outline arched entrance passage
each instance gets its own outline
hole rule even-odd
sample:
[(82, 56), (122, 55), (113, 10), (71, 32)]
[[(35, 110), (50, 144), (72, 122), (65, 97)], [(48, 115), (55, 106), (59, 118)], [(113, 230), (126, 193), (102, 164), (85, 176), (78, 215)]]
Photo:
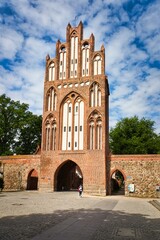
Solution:
[(83, 180), (82, 173), (78, 165), (74, 162), (70, 160), (68, 160), (60, 166), (59, 167), (56, 172), (55, 174), (55, 178), (54, 185), (55, 190), (60, 191), (68, 191), (77, 190), (79, 185), (82, 184), (83, 184)]
[(34, 169), (33, 169), (29, 172), (27, 182), (27, 190), (37, 190), (38, 188), (38, 174), (36, 170)]
[(111, 178), (111, 195), (125, 195), (125, 183), (124, 179), (125, 180), (124, 176), (120, 170), (116, 170), (112, 173)]

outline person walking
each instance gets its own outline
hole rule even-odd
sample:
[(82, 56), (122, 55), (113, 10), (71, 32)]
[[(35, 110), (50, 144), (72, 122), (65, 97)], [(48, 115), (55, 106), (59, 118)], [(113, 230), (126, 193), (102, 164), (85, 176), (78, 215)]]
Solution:
[(81, 196), (82, 198), (83, 187), (80, 183), (80, 186), (78, 188), (80, 198)]

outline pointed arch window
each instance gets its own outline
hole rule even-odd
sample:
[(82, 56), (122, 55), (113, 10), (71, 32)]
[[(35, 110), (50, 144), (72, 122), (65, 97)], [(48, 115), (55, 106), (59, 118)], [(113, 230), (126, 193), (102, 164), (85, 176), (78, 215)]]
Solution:
[(89, 149), (94, 149), (95, 147), (95, 131), (94, 120), (91, 120), (89, 124), (89, 136), (90, 134), (89, 141), (90, 141), (89, 144)]
[(56, 121), (54, 117), (54, 116), (51, 115), (46, 119), (45, 124), (45, 129), (44, 144), (44, 150), (47, 151), (52, 150), (56, 150), (56, 127), (57, 129)]
[(60, 50), (60, 54), (59, 69), (59, 78), (60, 80), (65, 79), (66, 79), (66, 49), (63, 45), (63, 48), (62, 46)]
[(94, 112), (90, 117), (89, 120), (89, 124), (88, 128), (89, 138), (88, 148), (91, 150), (98, 149), (96, 150), (101, 150), (102, 148), (102, 122), (100, 114), (98, 112)]
[(52, 62), (49, 66), (49, 81), (54, 81), (55, 79), (55, 64)]
[(100, 117), (98, 120), (97, 118), (96, 125), (96, 141), (97, 139), (96, 144), (96, 148), (100, 150), (101, 148), (102, 150), (102, 122)]
[(62, 126), (62, 150), (81, 150), (83, 149), (84, 139), (84, 103), (82, 99), (77, 95), (75, 94), (71, 94), (66, 100), (63, 104), (62, 109), (63, 113)]
[(98, 75), (101, 74), (102, 70), (101, 71), (102, 63), (102, 59), (100, 55), (96, 55), (96, 58), (95, 56), (93, 63), (94, 61), (94, 75)]
[(99, 106), (97, 107), (101, 106), (101, 92), (100, 85), (97, 83), (95, 82), (91, 85), (90, 90), (90, 107), (95, 107)]
[(85, 42), (82, 47), (82, 76), (89, 76), (89, 49), (90, 47), (88, 43), (86, 42)]
[(55, 90), (52, 86), (48, 91), (47, 93), (46, 106), (46, 110), (49, 111), (55, 111), (57, 107), (57, 95)]
[(49, 122), (46, 123), (45, 134), (45, 149), (46, 151), (50, 150), (50, 126)]
[(76, 32), (73, 32), (71, 37), (70, 56), (71, 57), (70, 62), (70, 77), (73, 78), (77, 77), (78, 69), (78, 37)]
[(57, 128), (56, 123), (55, 120), (51, 126), (51, 150), (56, 150), (56, 126)]

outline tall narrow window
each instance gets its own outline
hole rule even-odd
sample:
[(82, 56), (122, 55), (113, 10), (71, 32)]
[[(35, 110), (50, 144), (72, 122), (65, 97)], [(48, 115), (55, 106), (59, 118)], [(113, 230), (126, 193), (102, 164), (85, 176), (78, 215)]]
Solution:
[(98, 89), (97, 96), (97, 106), (101, 106), (101, 91), (102, 90)]
[(50, 147), (50, 128), (49, 124), (47, 124), (46, 129), (46, 146), (45, 150), (48, 151)]
[(85, 42), (82, 47), (82, 76), (88, 76), (89, 74), (89, 44), (86, 42)]
[[(77, 145), (75, 147), (74, 145), (74, 150), (82, 150), (83, 148), (83, 131), (82, 127), (84, 122), (84, 102), (79, 98), (77, 98), (75, 104), (74, 111), (75, 109), (74, 114), (74, 130), (75, 128), (74, 135), (74, 139), (76, 143), (77, 141)], [(81, 127), (81, 132), (80, 129), (80, 125)]]
[(49, 89), (47, 93), (47, 100), (46, 98), (47, 102), (46, 105), (47, 109), (45, 110), (50, 111), (55, 111), (56, 110), (57, 102), (57, 96), (54, 88), (53, 87)]
[(63, 125), (62, 140), (62, 150), (67, 150), (68, 148), (67, 144), (68, 142), (68, 108), (69, 100), (65, 102), (63, 106)]
[(100, 87), (98, 83), (95, 82), (91, 85), (90, 90), (90, 107), (95, 107), (99, 106), (97, 107), (101, 106), (101, 91)]
[(57, 102), (57, 96), (55, 92), (54, 93), (54, 99), (53, 106), (53, 110), (56, 110)]
[(62, 130), (63, 128), (62, 137), (62, 150), (71, 150), (72, 136), (72, 104), (70, 100), (71, 99), (66, 99), (68, 100), (64, 103), (63, 108), (63, 123)]
[(52, 126), (51, 140), (51, 150), (56, 150), (56, 123), (54, 122)]
[(54, 81), (55, 79), (55, 64), (53, 63), (51, 63), (49, 67), (49, 81)]
[(60, 52), (60, 60), (59, 65), (60, 63), (59, 68), (59, 79), (65, 79), (66, 77), (66, 48), (65, 47), (61, 47)]
[(100, 55), (97, 55), (94, 59), (94, 75), (98, 75), (101, 74), (101, 73), (102, 59)]
[(82, 150), (83, 149), (84, 141), (83, 143), (84, 139), (84, 102), (79, 100), (78, 102), (79, 104), (79, 113), (78, 111), (79, 115), (78, 130), (79, 135), (78, 136), (78, 141), (79, 145), (78, 146), (79, 150)]
[(48, 151), (51, 150), (56, 150), (56, 123), (55, 119), (53, 115), (49, 115), (46, 121), (45, 122), (45, 129), (44, 144), (44, 150)]
[(94, 142), (95, 144), (95, 139), (94, 126), (94, 121), (91, 121), (89, 127), (90, 140), (89, 149), (94, 149), (94, 144), (95, 146)]
[(102, 122), (103, 121), (99, 120), (97, 122), (97, 129), (96, 133), (97, 137), (97, 149), (102, 149)]
[(67, 99), (63, 105), (63, 112), (62, 131), (62, 150), (82, 150), (83, 148), (84, 134), (83, 130), (84, 120), (84, 103), (80, 97), (75, 94), (71, 94)]
[(91, 150), (98, 149), (96, 150), (101, 150), (102, 148), (102, 122), (101, 117), (98, 112), (93, 112), (95, 113), (92, 113), (89, 119), (89, 124), (88, 128), (89, 138), (88, 148)]
[(50, 99), (51, 101), (51, 96), (49, 94), (47, 97), (47, 110), (50, 111), (50, 101), (51, 103)]
[(70, 68), (70, 77), (72, 78), (77, 77), (78, 67), (78, 37), (74, 35), (77, 33), (74, 32), (72, 37), (71, 38), (71, 50), (70, 55), (71, 53), (70, 57), (71, 55)]

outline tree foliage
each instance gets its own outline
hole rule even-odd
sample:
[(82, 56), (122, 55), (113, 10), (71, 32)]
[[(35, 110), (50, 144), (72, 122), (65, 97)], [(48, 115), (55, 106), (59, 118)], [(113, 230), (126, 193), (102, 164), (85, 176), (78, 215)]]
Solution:
[(14, 101), (12, 100), (4, 94), (0, 96), (0, 155), (24, 154), (27, 154), (34, 153), (38, 145), (40, 144), (41, 140), (41, 131), (42, 117), (40, 116), (35, 115), (28, 110), (29, 106), (28, 104), (22, 103), (22, 104), (18, 101)]
[(155, 133), (154, 130), (154, 121), (153, 121), (143, 118), (139, 120), (137, 116), (136, 116), (129, 118), (125, 118), (120, 121), (116, 124), (115, 128), (111, 128), (110, 133), (110, 148), (112, 153), (115, 154), (153, 154), (160, 153), (160, 136)]

